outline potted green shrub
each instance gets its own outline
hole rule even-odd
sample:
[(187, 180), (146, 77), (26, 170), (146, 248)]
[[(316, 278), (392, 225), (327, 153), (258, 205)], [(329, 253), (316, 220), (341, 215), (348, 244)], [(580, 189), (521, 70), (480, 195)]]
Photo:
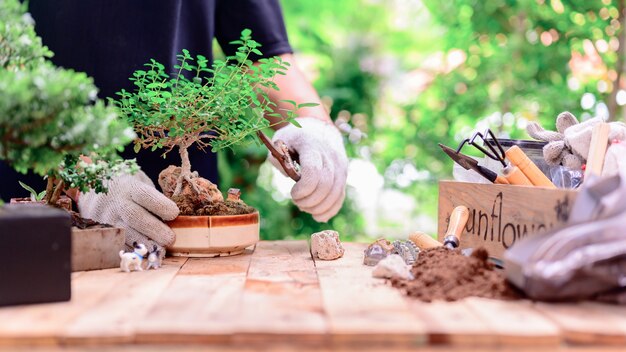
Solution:
[[(35, 34), (33, 21), (26, 12), (26, 7), (15, 0), (8, 0), (3, 3), (3, 11), (0, 15), (0, 93), (0, 158), (22, 174), (30, 170), (48, 179), (45, 192), (41, 192), (43, 202), (52, 206), (58, 206), (58, 202), (66, 189), (71, 188), (85, 192), (92, 188), (99, 192), (106, 192), (106, 180), (122, 173), (132, 172), (137, 168), (134, 160), (126, 161), (117, 156), (117, 151), (134, 139), (135, 134), (126, 121), (118, 118), (115, 109), (96, 98), (97, 90), (92, 81), (86, 74), (56, 67), (46, 59), (53, 55)], [(95, 230), (73, 230), (73, 254), (89, 259), (96, 259), (112, 255), (105, 252), (112, 247), (106, 243), (123, 248), (123, 232), (119, 229), (108, 229), (101, 226)], [(75, 256), (74, 269), (94, 269), (81, 266), (80, 258)], [(89, 224), (74, 213), (75, 224), (81, 226)], [(97, 257), (91, 249), (101, 252)]]
[[(134, 85), (134, 90), (130, 92), (123, 90), (117, 93), (119, 97), (115, 102), (122, 116), (133, 124), (138, 137), (135, 142), (135, 151), (145, 147), (153, 150), (162, 149), (164, 155), (176, 149), (181, 159), (181, 166), (170, 166), (159, 174), (159, 183), (164, 194), (177, 203), (181, 212), (179, 217), (168, 223), (176, 234), (176, 242), (167, 249), (171, 255), (210, 256), (237, 254), (259, 240), (259, 214), (255, 209), (244, 204), (235, 192), (226, 201), (216, 185), (194, 173), (188, 155), (188, 149), (194, 147), (216, 151), (241, 143), (256, 141), (257, 132), (272, 126), (265, 116), (281, 116), (275, 112), (276, 105), (269, 99), (267, 91), (278, 88), (272, 80), (276, 74), (285, 74), (288, 64), (277, 57), (262, 59), (255, 64), (248, 58), (253, 54), (260, 55), (259, 44), (251, 38), (251, 30), (242, 31), (240, 40), (231, 43), (239, 46), (235, 55), (209, 65), (208, 60), (200, 55), (194, 57), (185, 49), (178, 56), (178, 63), (173, 74), (166, 73), (163, 65), (153, 60), (145, 64), (145, 70), (136, 70), (130, 79)], [(289, 122), (296, 124), (294, 113), (290, 111), (287, 118)], [(295, 109), (312, 105), (291, 103)]]

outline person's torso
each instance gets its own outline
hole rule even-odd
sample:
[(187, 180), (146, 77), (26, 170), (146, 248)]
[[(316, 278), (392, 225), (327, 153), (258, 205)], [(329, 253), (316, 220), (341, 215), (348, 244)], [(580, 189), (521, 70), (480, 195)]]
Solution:
[[(178, 55), (185, 48), (195, 55), (200, 54), (212, 59), (212, 43), (215, 33), (217, 0), (29, 0), (29, 10), (35, 21), (35, 30), (42, 40), (55, 54), (51, 61), (59, 66), (85, 72), (92, 77), (99, 90), (98, 97), (103, 98), (116, 98), (115, 93), (123, 89), (134, 90), (130, 79), (134, 70), (143, 69), (143, 65), (153, 59), (165, 65), (167, 72), (172, 72)], [(181, 164), (176, 151), (170, 152), (165, 160), (160, 152), (142, 151), (135, 153), (129, 145), (121, 155), (125, 158), (136, 158), (143, 171), (156, 183), (160, 171), (170, 164)], [(190, 155), (195, 170), (204, 177), (217, 182), (217, 170), (216, 156), (211, 153), (203, 153), (191, 147)]]
[(29, 9), (36, 23), (36, 31), (42, 37), (43, 41), (55, 54), (52, 61), (59, 66), (85, 72), (94, 79), (101, 98), (114, 97), (114, 93), (122, 89), (132, 88), (129, 76), (152, 58), (162, 63), (170, 70), (176, 62), (176, 55), (185, 48), (195, 55), (200, 54), (210, 58), (215, 29), (216, 0), (54, 0), (30, 0)]

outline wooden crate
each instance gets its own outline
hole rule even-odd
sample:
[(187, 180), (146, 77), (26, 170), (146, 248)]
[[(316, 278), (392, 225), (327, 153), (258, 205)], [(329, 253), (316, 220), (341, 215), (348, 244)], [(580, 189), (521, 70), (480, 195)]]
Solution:
[(72, 272), (79, 271), (105, 269), (119, 267), (120, 263), (119, 251), (125, 249), (125, 232), (123, 228), (109, 227), (97, 227), (85, 229), (81, 229), (74, 227), (72, 230)]
[(470, 183), (451, 181), (439, 181), (438, 229), (438, 239), (442, 241), (448, 226), (450, 215), (455, 206), (466, 205), (470, 211), (468, 220), (461, 238), (461, 248), (469, 248), (486, 247), (491, 255), (497, 258), (501, 258), (505, 250), (522, 238), (530, 234), (545, 231), (565, 223), (578, 191), (571, 190), (521, 186)]

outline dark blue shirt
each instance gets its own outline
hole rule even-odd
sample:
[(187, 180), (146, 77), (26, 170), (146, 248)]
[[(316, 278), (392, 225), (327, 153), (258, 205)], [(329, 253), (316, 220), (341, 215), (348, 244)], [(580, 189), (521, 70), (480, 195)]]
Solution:
[[(56, 65), (84, 72), (93, 77), (101, 98), (112, 97), (121, 89), (132, 90), (132, 83), (128, 79), (135, 70), (139, 69), (152, 58), (163, 63), (171, 73), (176, 62), (176, 55), (183, 49), (188, 49), (192, 55), (200, 54), (212, 59), (212, 42), (215, 37), (227, 55), (233, 55), (236, 47), (227, 43), (239, 38), (241, 31), (246, 28), (251, 29), (253, 39), (262, 44), (261, 50), (266, 57), (292, 52), (287, 36), (278, 0), (29, 0), (29, 9), (36, 23), (36, 30), (44, 42), (55, 54), (52, 60)], [(19, 187), (17, 180), (21, 180), (39, 190), (46, 186), (38, 175), (18, 175), (2, 162), (0, 168), (0, 196), (5, 200), (17, 196), (26, 196), (26, 192)], [(180, 159), (175, 151), (168, 154), (168, 159), (163, 159), (158, 152), (141, 151), (138, 155), (128, 148), (123, 157), (130, 158), (136, 157), (141, 167), (155, 182), (160, 171), (170, 164), (180, 165)], [(205, 153), (192, 146), (190, 153), (192, 168), (204, 177), (217, 183), (217, 167), (215, 155), (209, 152)]]

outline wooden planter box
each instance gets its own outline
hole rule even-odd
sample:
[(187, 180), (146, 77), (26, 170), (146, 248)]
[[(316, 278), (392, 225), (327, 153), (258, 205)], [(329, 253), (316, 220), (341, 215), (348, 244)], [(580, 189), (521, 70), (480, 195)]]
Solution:
[(442, 241), (448, 226), (450, 215), (454, 207), (461, 205), (468, 207), (470, 214), (460, 242), (461, 248), (470, 248), (485, 247), (493, 257), (502, 259), (504, 251), (520, 239), (530, 234), (542, 232), (563, 224), (566, 222), (577, 193), (575, 190), (557, 189), (550, 189), (538, 187), (470, 183), (451, 181), (439, 181), (438, 229), (438, 239)]
[(120, 228), (108, 227), (81, 229), (74, 227), (72, 230), (72, 271), (79, 271), (105, 269), (119, 267), (120, 263), (119, 251), (124, 249), (125, 239), (124, 230)]
[[(11, 198), (10, 200), (10, 204), (29, 204), (34, 203), (42, 205), (43, 205), (47, 204), (43, 201), (34, 201), (30, 198), (28, 197), (25, 197), (21, 198)], [(57, 202), (57, 205), (62, 208), (67, 210), (70, 211), (72, 210), (72, 202), (70, 198), (66, 196), (61, 196)]]

